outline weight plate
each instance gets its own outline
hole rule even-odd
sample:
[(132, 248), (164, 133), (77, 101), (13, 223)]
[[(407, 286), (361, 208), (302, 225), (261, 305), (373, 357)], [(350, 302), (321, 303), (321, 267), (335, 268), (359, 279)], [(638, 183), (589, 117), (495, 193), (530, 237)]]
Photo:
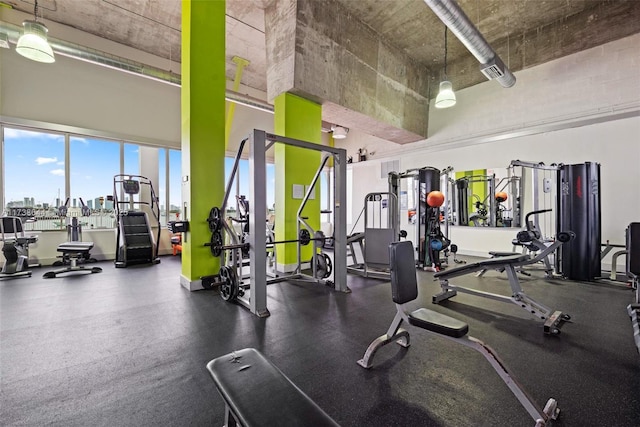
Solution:
[(217, 207), (213, 207), (210, 211), (209, 216), (207, 219), (209, 226), (210, 231), (213, 232), (220, 230), (222, 217), (220, 209)]
[(210, 243), (210, 250), (212, 254), (214, 257), (218, 257), (222, 254), (222, 250), (223, 242), (222, 236), (219, 230), (215, 230), (217, 231), (212, 232)]
[(309, 244), (311, 240), (310, 232), (306, 229), (301, 229), (299, 232), (299, 236), (298, 236), (301, 246), (305, 246)]
[(565, 243), (571, 240), (571, 235), (567, 232), (559, 232), (557, 235), (557, 239), (561, 242)]
[(321, 248), (323, 248), (324, 247), (326, 242), (326, 238), (323, 232), (319, 230), (314, 233), (314, 240), (319, 242), (317, 246)]
[(234, 301), (237, 299), (239, 292), (239, 284), (236, 277), (235, 270), (231, 267), (225, 265), (221, 267), (219, 272), (220, 282), (220, 294), (223, 300), (228, 301)]
[(315, 254), (314, 260), (316, 267), (316, 279), (324, 279), (330, 276), (332, 271), (332, 263), (331, 259), (327, 254), (323, 253)]

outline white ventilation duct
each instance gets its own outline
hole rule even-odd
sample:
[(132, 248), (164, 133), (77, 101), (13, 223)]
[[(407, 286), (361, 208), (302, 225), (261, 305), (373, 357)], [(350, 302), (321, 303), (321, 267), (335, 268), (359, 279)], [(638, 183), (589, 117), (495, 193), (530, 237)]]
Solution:
[(481, 72), (490, 80), (496, 79), (503, 87), (511, 87), (516, 83), (516, 78), (503, 62), (466, 15), (457, 3), (453, 0), (423, 0), (451, 31), (479, 61), (481, 65)]

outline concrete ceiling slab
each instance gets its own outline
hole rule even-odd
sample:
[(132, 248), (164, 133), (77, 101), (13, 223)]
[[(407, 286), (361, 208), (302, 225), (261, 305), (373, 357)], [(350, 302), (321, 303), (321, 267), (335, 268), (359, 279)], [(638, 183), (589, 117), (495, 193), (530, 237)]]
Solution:
[[(459, 0), (458, 3), (485, 38), (513, 71), (528, 67), (640, 32), (640, 0)], [(38, 0), (39, 14), (44, 22), (54, 21), (179, 63), (181, 51), (181, 2), (177, 0)], [(440, 78), (444, 57), (444, 26), (423, 0), (337, 0), (345, 12), (352, 15), (363, 22), (417, 62), (429, 69), (433, 81)], [(235, 55), (251, 61), (242, 78), (242, 84), (266, 92), (266, 67), (264, 13), (261, 7), (270, 0), (226, 0), (227, 47), (227, 76), (232, 79), (235, 73), (235, 64), (230, 60)], [(457, 89), (473, 85), (486, 80), (479, 71), (477, 62), (455, 37), (449, 37), (448, 49), (449, 75)], [(29, 14), (33, 14), (34, 0), (0, 0), (3, 4)]]

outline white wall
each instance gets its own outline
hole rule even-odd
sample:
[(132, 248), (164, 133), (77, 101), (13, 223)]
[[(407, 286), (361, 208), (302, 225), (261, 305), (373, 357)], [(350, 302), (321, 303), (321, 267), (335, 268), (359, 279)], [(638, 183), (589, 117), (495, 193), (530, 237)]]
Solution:
[[(394, 144), (376, 145), (376, 158), (383, 160), (401, 159), (401, 170), (426, 166), (441, 168), (451, 165), (456, 170), (505, 167), (514, 159), (558, 163), (581, 163), (585, 161), (599, 162), (602, 166), (602, 239), (623, 244), (625, 226), (640, 219), (640, 107), (640, 34), (516, 73), (518, 81), (513, 89), (503, 89), (494, 82), (487, 82), (458, 92), (458, 105), (448, 110), (430, 109), (430, 139), (402, 146)], [(515, 232), (508, 229), (478, 229), (470, 227), (455, 227), (450, 234), (462, 253), (480, 255), (489, 250), (511, 250), (510, 242)], [(374, 182), (372, 169), (378, 160), (353, 164), (353, 188), (359, 188), (364, 192), (386, 186), (380, 178)], [(353, 205), (361, 204), (359, 195), (354, 192)]]

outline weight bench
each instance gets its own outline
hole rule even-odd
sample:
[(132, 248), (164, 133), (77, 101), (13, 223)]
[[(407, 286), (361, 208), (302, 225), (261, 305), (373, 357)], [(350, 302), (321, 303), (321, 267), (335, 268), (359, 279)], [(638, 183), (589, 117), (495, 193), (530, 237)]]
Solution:
[(280, 427), (309, 426), (338, 426), (338, 424), (257, 350), (252, 348), (247, 348), (213, 359), (206, 366), (217, 388), (225, 403), (225, 427), (246, 426), (276, 426)]
[[(442, 291), (432, 297), (432, 302), (437, 304), (454, 296), (461, 292), (505, 302), (511, 302), (544, 321), (544, 333), (556, 335), (560, 333), (560, 328), (564, 322), (570, 320), (570, 315), (555, 311), (529, 297), (522, 289), (516, 272), (526, 265), (537, 263), (546, 257), (564, 243), (572, 239), (575, 235), (570, 232), (562, 232), (557, 235), (556, 241), (533, 257), (526, 254), (520, 254), (496, 257), (464, 265), (464, 266), (435, 273), (434, 277), (439, 279)], [(494, 269), (506, 272), (510, 284), (512, 296), (508, 296), (476, 290), (450, 284), (449, 279), (477, 272), (482, 272), (490, 269)]]
[(377, 351), (386, 344), (394, 341), (405, 348), (410, 346), (410, 337), (407, 330), (400, 328), (403, 321), (409, 324), (473, 349), (482, 354), (533, 419), (536, 427), (546, 426), (549, 421), (558, 417), (559, 410), (555, 399), (549, 399), (543, 410), (539, 407), (510, 373), (495, 351), (481, 341), (468, 335), (469, 328), (466, 323), (434, 311), (423, 308), (408, 312), (407, 304), (417, 298), (418, 292), (414, 260), (414, 249), (411, 241), (393, 242), (389, 247), (391, 263), (391, 278), (392, 298), (396, 305), (397, 312), (387, 332), (373, 341), (366, 350), (364, 357), (356, 362), (361, 366), (368, 369), (372, 367), (373, 359)]
[(63, 259), (68, 259), (70, 264), (63, 268), (47, 272), (42, 276), (45, 278), (54, 278), (59, 274), (74, 272), (100, 273), (103, 269), (99, 267), (94, 267), (88, 268), (84, 265), (80, 265), (77, 263), (89, 258), (89, 253), (95, 244), (92, 242), (87, 242), (75, 241), (73, 242), (68, 242), (58, 245), (57, 251), (62, 253)]

